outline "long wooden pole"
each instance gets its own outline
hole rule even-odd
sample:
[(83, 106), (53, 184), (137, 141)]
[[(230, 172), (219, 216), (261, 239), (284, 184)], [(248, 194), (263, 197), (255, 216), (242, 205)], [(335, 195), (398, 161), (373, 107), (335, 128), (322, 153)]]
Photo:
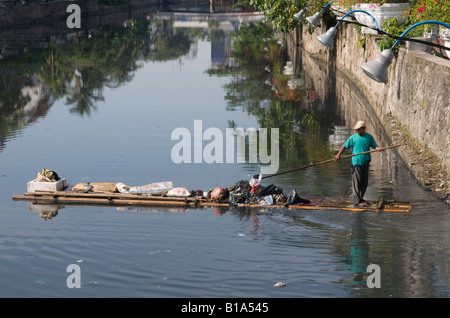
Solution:
[[(335, 158), (331, 159), (330, 159), (312, 164), (300, 167), (285, 171), (265, 176), (261, 178), (264, 179), (275, 176), (296, 171), (305, 169), (311, 167), (328, 163), (336, 161), (333, 159)], [(383, 151), (389, 149), (401, 146), (401, 144), (397, 144), (399, 145), (394, 145), (382, 148), (379, 150), (372, 150), (355, 154), (343, 156), (340, 157), (340, 159), (344, 159), (359, 155), (375, 152)]]

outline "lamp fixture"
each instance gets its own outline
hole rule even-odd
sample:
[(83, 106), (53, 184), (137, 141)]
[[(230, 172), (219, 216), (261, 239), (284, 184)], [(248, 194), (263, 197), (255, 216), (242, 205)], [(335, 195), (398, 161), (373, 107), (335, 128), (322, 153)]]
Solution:
[(293, 15), (295, 19), (297, 19), (300, 23), (302, 20), (304, 15), (309, 4), (309, 1), (303, 9), (302, 9), (297, 13)]
[(306, 18), (306, 21), (314, 28), (316, 27), (319, 20), (320, 15), (323, 10), (335, 1), (330, 1), (322, 7), (320, 11), (313, 14), (313, 15)]
[(377, 22), (373, 15), (372, 15), (368, 12), (361, 10), (354, 10), (346, 13), (337, 23), (335, 27), (332, 27), (328, 29), (326, 33), (317, 36), (317, 39), (324, 45), (330, 49), (333, 47), (333, 40), (335, 35), (337, 31), (337, 27), (346, 16), (355, 12), (359, 12), (367, 14), (367, 15), (371, 16), (375, 23), (377, 29), (379, 29), (378, 23)]
[(446, 27), (450, 29), (450, 25), (439, 21), (430, 20), (417, 23), (413, 25), (403, 32), (391, 48), (383, 50), (379, 56), (378, 56), (372, 61), (367, 62), (361, 65), (363, 72), (372, 79), (378, 82), (387, 84), (388, 80), (388, 68), (394, 56), (392, 50), (402, 39), (410, 30), (420, 25), (427, 24), (438, 24)]

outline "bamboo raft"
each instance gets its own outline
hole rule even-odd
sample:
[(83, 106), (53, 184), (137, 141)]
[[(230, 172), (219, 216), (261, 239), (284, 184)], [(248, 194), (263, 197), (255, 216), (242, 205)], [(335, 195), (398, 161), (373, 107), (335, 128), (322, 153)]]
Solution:
[[(141, 206), (180, 207), (191, 208), (221, 206), (226, 207), (231, 205), (227, 202), (220, 202), (207, 199), (203, 197), (170, 197), (154, 195), (144, 195), (124, 193), (100, 192), (88, 192), (88, 193), (69, 191), (36, 191), (38, 192), (26, 193), (23, 195), (13, 195), (13, 200), (18, 201), (28, 201), (34, 204), (91, 205), (114, 206)], [(333, 210), (360, 211), (389, 212), (411, 212), (412, 206), (407, 203), (400, 203), (389, 200), (373, 201), (368, 201), (369, 207), (354, 207), (350, 199), (338, 198), (316, 198), (302, 197), (309, 200), (310, 203), (287, 205), (280, 205), (274, 204), (270, 205), (250, 204), (238, 204), (237, 207), (258, 208), (284, 208), (306, 210), (322, 210), (329, 209)]]
[[(35, 180), (28, 183), (28, 192), (23, 195), (13, 195), (13, 200), (24, 201), (28, 201), (33, 204), (60, 205), (76, 204), (81, 205), (133, 206), (189, 207), (208, 207), (219, 206), (226, 207), (232, 205), (228, 202), (224, 202), (216, 201), (200, 196), (179, 197), (167, 196), (163, 194), (155, 195), (132, 193), (122, 193), (118, 188), (119, 183), (79, 183), (72, 188), (72, 191), (65, 191), (66, 185), (65, 178), (57, 182), (48, 183), (55, 187), (48, 191), (47, 183), (36, 185)], [(236, 206), (251, 208), (271, 207), (278, 208), (288, 208), (306, 210), (335, 210), (360, 211), (393, 212), (410, 212), (412, 208), (410, 204), (381, 199), (377, 201), (368, 201), (368, 206), (354, 207), (350, 198), (345, 199), (341, 198), (325, 198), (303, 197), (311, 202), (287, 205), (283, 204), (252, 204), (240, 203)], [(324, 161), (285, 171), (262, 177), (263, 179), (323, 164), (334, 162), (334, 158)], [(377, 150), (373, 150), (341, 157), (342, 159), (364, 154), (395, 148), (402, 145), (393, 145)], [(165, 187), (164, 182), (156, 184), (158, 189), (161, 186)], [(41, 186), (46, 190), (39, 189), (34, 186)]]

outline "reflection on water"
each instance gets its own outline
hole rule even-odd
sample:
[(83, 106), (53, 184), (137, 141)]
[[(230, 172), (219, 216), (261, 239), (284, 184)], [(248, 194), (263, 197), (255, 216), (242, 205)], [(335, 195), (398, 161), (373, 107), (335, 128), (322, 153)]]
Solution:
[[(342, 297), (449, 297), (448, 209), (418, 187), (394, 150), (373, 155), (368, 199), (389, 198), (413, 202), (414, 208), (410, 214), (374, 213), (353, 213), (342, 211), (299, 211), (265, 208), (249, 210), (233, 207), (194, 209), (128, 208), (42, 205), (11, 201), (11, 195), (23, 193), (27, 181), (43, 168), (53, 169), (73, 182), (122, 182), (138, 185), (170, 178), (177, 185), (206, 190), (215, 186), (229, 186), (260, 171), (258, 165), (248, 162), (241, 164), (175, 164), (170, 160), (171, 132), (178, 127), (192, 127), (195, 119), (203, 119), (205, 127), (280, 128), (280, 171), (331, 158), (351, 133), (353, 123), (362, 118), (380, 145), (391, 144), (363, 96), (345, 77), (320, 61), (274, 37), (271, 26), (259, 21), (248, 23), (236, 17), (211, 19), (154, 17), (133, 19), (122, 25), (104, 26), (50, 41), (41, 49), (34, 48), (22, 55), (0, 60), (0, 152), (1, 180), (9, 189), (0, 193), (0, 272), (2, 296), (122, 297)], [(328, 196), (343, 197), (351, 195), (349, 163), (342, 161), (275, 177), (269, 180), (287, 193), (294, 188), (303, 196)], [(81, 264), (83, 288), (77, 291), (66, 288), (66, 266), (72, 263)], [(367, 266), (372, 263), (381, 265), (381, 289), (367, 288)], [(288, 282), (285, 288), (272, 288), (277, 281)]]
[(64, 100), (65, 104), (70, 105), (70, 112), (85, 116), (89, 116), (99, 103), (104, 101), (104, 89), (120, 87), (133, 80), (135, 73), (147, 62), (153, 61), (160, 62), (174, 60), (184, 57), (195, 58), (197, 41), (207, 39), (211, 41), (211, 57), (212, 67), (230, 64), (230, 33), (239, 27), (239, 20), (225, 21), (211, 19), (206, 22), (190, 18), (188, 22), (184, 17), (180, 21), (163, 16), (150, 16), (146, 19), (130, 20), (121, 25), (113, 25), (50, 38), (44, 49), (31, 48), (29, 52), (16, 57), (0, 60), (0, 91), (1, 131), (2, 148), (9, 135), (42, 116), (55, 101)]

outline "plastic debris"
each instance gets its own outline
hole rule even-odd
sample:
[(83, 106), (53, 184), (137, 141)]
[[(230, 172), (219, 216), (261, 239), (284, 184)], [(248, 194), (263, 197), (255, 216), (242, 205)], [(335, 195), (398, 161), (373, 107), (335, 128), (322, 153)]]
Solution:
[(210, 198), (213, 200), (222, 200), (228, 197), (228, 193), (229, 194), (227, 189), (221, 187), (217, 187), (213, 189), (210, 195)]
[(249, 183), (252, 188), (251, 190), (252, 192), (256, 190), (257, 190), (258, 187), (261, 181), (262, 177), (262, 175), (260, 174), (258, 175), (254, 175), (252, 179), (251, 179)]
[(287, 284), (288, 283), (281, 282), (278, 282), (272, 286), (275, 287), (281, 288), (286, 286)]
[(171, 197), (187, 197), (191, 196), (191, 191), (187, 190), (186, 188), (180, 187), (175, 187), (177, 188), (170, 189), (166, 194), (166, 196)]
[(50, 279), (44, 279), (40, 280), (36, 280), (36, 283), (40, 285), (48, 285), (52, 284), (52, 280)]
[(273, 197), (270, 195), (266, 195), (268, 196), (264, 196), (265, 201), (266, 203), (264, 204), (271, 205), (273, 204)]
[(147, 194), (161, 194), (168, 190), (170, 190), (173, 188), (173, 184), (170, 180), (165, 182), (158, 182), (140, 186), (136, 186), (130, 187), (122, 183), (118, 183), (116, 184), (118, 192), (124, 193)]

